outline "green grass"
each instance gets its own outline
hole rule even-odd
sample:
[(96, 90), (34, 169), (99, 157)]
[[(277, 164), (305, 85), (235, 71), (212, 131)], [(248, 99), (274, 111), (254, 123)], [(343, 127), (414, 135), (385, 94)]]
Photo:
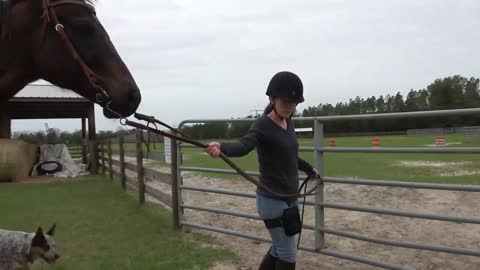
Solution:
[[(164, 152), (165, 146), (164, 148), (164, 143), (151, 143), (150, 146), (150, 151), (157, 152)], [(124, 146), (125, 151), (130, 152), (135, 152), (136, 150), (136, 143), (125, 143)], [(112, 144), (112, 150), (118, 150), (119, 148), (118, 144)], [(142, 148), (145, 152), (147, 150), (147, 146), (143, 143), (142, 144)], [(106, 147), (105, 145), (105, 149), (107, 149)]]
[(33, 270), (55, 269), (59, 270), (110, 269), (136, 269), (140, 270), (157, 269), (208, 269), (217, 260), (235, 260), (234, 255), (228, 251), (205, 247), (205, 243), (211, 241), (209, 237), (192, 233), (184, 233), (172, 229), (171, 213), (154, 205), (139, 206), (134, 196), (122, 192), (118, 184), (102, 178), (90, 176), (86, 180), (68, 183), (36, 184), (0, 184), (0, 228), (13, 230), (34, 231), (38, 226), (49, 227), (55, 222), (57, 226), (55, 238), (62, 256), (56, 266), (50, 266), (43, 262), (35, 262)]
[[(435, 144), (435, 136), (431, 135), (417, 135), (413, 136), (395, 135), (390, 136), (379, 136), (381, 139), (381, 147), (424, 147)], [(372, 136), (360, 136), (356, 137), (335, 137), (337, 147), (371, 147), (371, 142)], [(447, 143), (457, 143), (446, 147), (476, 147), (480, 146), (480, 143), (468, 143), (464, 142), (464, 134), (453, 134), (451, 135), (447, 135), (445, 136)], [(313, 139), (299, 139), (301, 146), (313, 146)], [(328, 142), (329, 136), (323, 142), (325, 146), (328, 146)]]
[(10, 180), (14, 173), (15, 165), (14, 160), (13, 162), (9, 152), (7, 152), (4, 157), (0, 156), (0, 182), (3, 180)]
[[(467, 184), (480, 184), (480, 178), (478, 174), (470, 175), (454, 176), (456, 171), (460, 170), (473, 171), (480, 169), (480, 155), (470, 154), (390, 154), (360, 153), (325, 153), (325, 172), (327, 176), (363, 178), (370, 179), (444, 183)], [(435, 143), (435, 136), (381, 136), (381, 147), (424, 147)], [(231, 169), (222, 160), (209, 158), (201, 149), (184, 148), (184, 165), (189, 166)], [(371, 136), (364, 137), (344, 137), (336, 138), (337, 147), (371, 147)], [(239, 166), (245, 170), (258, 171), (257, 157), (254, 150), (248, 156), (233, 159)], [(400, 165), (401, 161), (455, 162), (460, 163), (441, 167), (405, 167)], [(479, 147), (480, 143), (463, 143), (463, 135), (446, 135), (447, 143), (457, 142), (462, 144), (455, 144), (447, 147)], [(301, 157), (313, 164), (314, 160), (314, 154), (309, 152), (301, 152)], [(299, 139), (300, 146), (314, 146), (313, 139)], [(240, 176), (228, 175), (221, 176), (240, 180)], [(328, 145), (328, 138), (326, 138), (323, 145)], [(203, 174), (211, 177), (216, 174)]]

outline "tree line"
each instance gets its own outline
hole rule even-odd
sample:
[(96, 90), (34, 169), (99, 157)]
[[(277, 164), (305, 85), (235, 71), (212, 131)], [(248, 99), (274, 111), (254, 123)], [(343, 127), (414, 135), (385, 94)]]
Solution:
[[(387, 113), (470, 108), (480, 107), (480, 78), (468, 78), (457, 75), (435, 80), (425, 88), (416, 90), (411, 89), (405, 97), (399, 91), (394, 95), (363, 97), (358, 96), (346, 102), (337, 102), (336, 104), (322, 103), (316, 106), (309, 107), (300, 112), (295, 112), (295, 117), (308, 117), (342, 115)], [(340, 121), (325, 125), (325, 133), (389, 132), (404, 131), (408, 129), (435, 128), (480, 125), (480, 116), (455, 116), (457, 117), (398, 119), (400, 120), (368, 120)], [(236, 122), (232, 123), (215, 123), (197, 124), (183, 127), (183, 132), (196, 139), (235, 138), (243, 136), (249, 129), (251, 122)], [(57, 129), (51, 129), (47, 131), (27, 132), (16, 132), (13, 137), (31, 142), (46, 142), (53, 143), (60, 142), (75, 145), (80, 144), (80, 131), (70, 132), (63, 132)], [(133, 130), (120, 129), (116, 131), (101, 131), (97, 134), (97, 138), (101, 139), (133, 134)], [(313, 121), (296, 121), (295, 127), (313, 127)], [(254, 118), (257, 116), (249, 115), (246, 118)]]
[[(69, 146), (77, 146), (81, 144), (81, 131), (79, 130), (71, 132), (67, 131), (62, 131), (56, 128), (49, 128), (48, 130), (34, 131), (36, 132), (28, 131), (14, 132), (12, 138), (22, 140), (26, 142), (38, 144), (57, 144), (61, 143), (65, 144)], [(115, 138), (121, 136), (125, 136), (130, 135), (136, 132), (132, 130), (119, 129), (115, 131), (98, 131), (95, 137), (99, 140), (102, 140), (110, 138)]]
[[(335, 104), (321, 103), (317, 106), (309, 107), (300, 112), (295, 113), (295, 117), (307, 117), (343, 115), (389, 113), (436, 110), (441, 110), (480, 107), (480, 78), (468, 78), (458, 75), (435, 80), (425, 88), (416, 90), (411, 89), (405, 97), (399, 91), (394, 95), (363, 97), (358, 96), (346, 102), (339, 102)], [(339, 121), (325, 125), (325, 133), (391, 132), (404, 131), (410, 129), (435, 128), (462, 126), (480, 125), (480, 116), (458, 116), (454, 117), (419, 118), (392, 120), (367, 120)], [(238, 138), (247, 132), (251, 123), (213, 123), (195, 125), (184, 128), (185, 132), (196, 138), (202, 139), (215, 138)], [(313, 121), (296, 121), (295, 127), (313, 127)], [(250, 114), (248, 117), (253, 118)]]
[[(304, 117), (313, 116), (346, 115), (353, 114), (367, 114), (388, 113), (455, 109), (480, 107), (480, 79), (472, 77), (468, 79), (459, 75), (455, 75), (441, 79), (437, 79), (425, 88), (417, 90), (411, 89), (405, 98), (399, 91), (394, 95), (388, 95), (384, 96), (363, 98), (358, 96), (354, 99), (350, 99), (349, 102), (340, 102), (334, 105), (330, 104), (319, 104), (318, 106), (306, 108), (300, 115)], [(381, 132), (404, 131), (408, 129), (435, 128), (476, 125), (480, 125), (480, 117), (476, 116), (464, 116), (462, 117), (448, 117), (401, 119), (397, 120), (361, 120), (340, 122), (331, 124), (326, 126), (326, 132)], [(304, 122), (303, 125), (309, 125)]]

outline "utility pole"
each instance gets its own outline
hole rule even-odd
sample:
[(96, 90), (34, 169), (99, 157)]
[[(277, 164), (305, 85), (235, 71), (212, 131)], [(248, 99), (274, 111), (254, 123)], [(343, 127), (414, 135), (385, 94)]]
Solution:
[(253, 109), (255, 110), (250, 110), (249, 113), (251, 112), (255, 112), (255, 117), (258, 117), (259, 116), (259, 112), (263, 112), (263, 110)]

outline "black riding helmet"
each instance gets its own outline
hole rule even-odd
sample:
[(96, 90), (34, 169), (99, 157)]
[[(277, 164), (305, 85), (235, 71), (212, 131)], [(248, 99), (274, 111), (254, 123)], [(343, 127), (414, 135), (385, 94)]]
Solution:
[(303, 85), (301, 80), (296, 74), (287, 71), (283, 71), (279, 72), (273, 76), (268, 86), (267, 90), (266, 95), (270, 97), (279, 97), (292, 102), (300, 103), (304, 102), (303, 91)]

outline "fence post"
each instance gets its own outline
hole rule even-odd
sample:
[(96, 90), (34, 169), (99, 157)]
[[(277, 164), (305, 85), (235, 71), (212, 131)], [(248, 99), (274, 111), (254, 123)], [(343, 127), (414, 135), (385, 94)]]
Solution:
[(84, 164), (88, 164), (87, 153), (88, 144), (87, 144), (85, 139), (82, 139), (81, 144), (82, 163)]
[(86, 118), (82, 118), (81, 121), (82, 126), (81, 135), (81, 146), (82, 158), (82, 162), (83, 164), (87, 164), (88, 163), (87, 156), (87, 149), (89, 146), (87, 142), (86, 123)]
[(97, 174), (98, 172), (99, 159), (98, 158), (98, 145), (96, 141), (91, 140), (89, 141), (88, 142), (90, 160), (89, 158), (90, 172), (93, 174)]
[(121, 181), (121, 185), (123, 190), (126, 190), (126, 183), (125, 164), (125, 159), (124, 142), (124, 138), (122, 135), (119, 139), (120, 165)]
[(109, 138), (107, 146), (108, 148), (108, 159), (109, 171), (109, 175), (110, 179), (113, 179), (113, 172), (112, 155), (112, 142)]
[(180, 188), (181, 182), (181, 173), (179, 168), (181, 164), (181, 151), (177, 140), (171, 139), (171, 164), (172, 186), (171, 184), (172, 190), (172, 204), (171, 202), (173, 215), (174, 228), (178, 229), (182, 228), (180, 221), (181, 221), (181, 192)]
[(101, 144), (101, 150), (102, 164), (101, 162), (102, 166), (102, 174), (105, 175), (106, 173), (105, 158), (106, 160), (105, 153), (105, 145), (103, 141)]
[[(325, 221), (324, 212), (324, 185), (323, 183), (316, 189), (315, 202), (315, 250), (318, 251), (325, 247), (325, 234), (319, 230), (324, 228)], [(319, 147), (323, 147), (324, 133), (324, 125), (318, 120), (314, 120), (314, 134), (315, 156), (315, 166), (319, 172), (322, 177), (325, 175), (324, 170), (324, 153), (319, 151)]]
[(139, 200), (140, 204), (144, 204), (145, 200), (145, 188), (144, 177), (143, 160), (142, 139), (142, 130), (137, 129), (136, 133), (136, 137), (137, 159), (137, 178), (138, 182)]

